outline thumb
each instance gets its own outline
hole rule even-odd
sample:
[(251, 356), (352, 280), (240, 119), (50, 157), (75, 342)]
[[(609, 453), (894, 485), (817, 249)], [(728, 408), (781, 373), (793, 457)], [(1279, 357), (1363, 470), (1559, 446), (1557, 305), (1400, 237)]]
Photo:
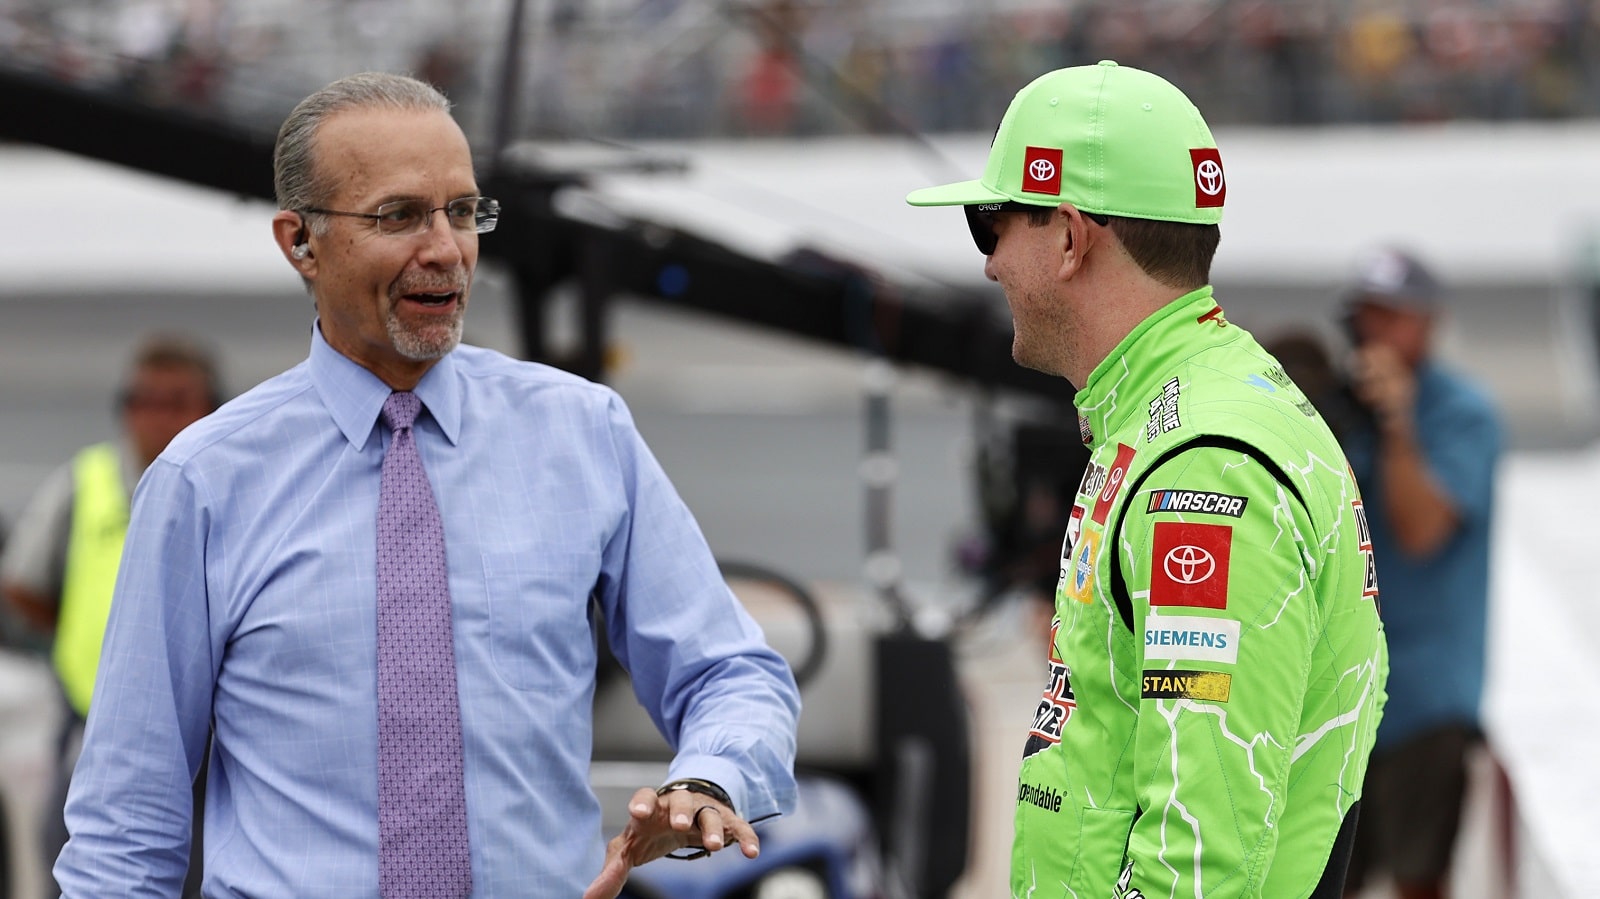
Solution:
[(615, 899), (619, 894), (626, 881), (628, 868), (619, 855), (608, 859), (600, 873), (585, 891), (581, 899)]

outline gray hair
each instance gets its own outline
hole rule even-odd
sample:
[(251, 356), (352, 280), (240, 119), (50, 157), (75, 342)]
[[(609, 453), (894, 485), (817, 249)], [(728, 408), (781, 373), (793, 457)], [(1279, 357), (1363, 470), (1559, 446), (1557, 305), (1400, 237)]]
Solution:
[[(384, 108), (406, 110), (437, 110), (450, 113), (451, 102), (431, 85), (409, 76), (378, 72), (368, 72), (348, 76), (332, 83), (305, 98), (290, 112), (279, 131), (274, 150), (274, 187), (279, 209), (302, 210), (319, 205), (331, 188), (317, 172), (315, 164), (315, 140), (318, 129), (332, 114), (351, 109)], [(318, 222), (312, 226), (321, 234), (327, 223)]]

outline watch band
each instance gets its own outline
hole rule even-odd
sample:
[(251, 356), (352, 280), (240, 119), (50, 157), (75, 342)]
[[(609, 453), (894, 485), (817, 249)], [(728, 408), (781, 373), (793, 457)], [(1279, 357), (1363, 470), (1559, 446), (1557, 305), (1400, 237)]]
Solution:
[[(655, 790), (658, 796), (681, 791), (707, 796), (721, 803), (736, 814), (731, 798), (725, 790), (713, 782), (695, 778), (681, 778), (664, 784)], [(705, 848), (692, 849), (688, 854), (669, 853), (664, 857), (676, 860), (692, 860), (706, 857), (711, 853)], [(698, 820), (699, 814), (710, 806), (705, 806), (696, 811), (694, 818)]]
[(721, 787), (713, 782), (696, 778), (681, 778), (666, 783), (656, 789), (657, 795), (663, 795), (670, 792), (685, 791), (711, 797), (726, 806), (737, 814), (736, 810), (728, 793)]

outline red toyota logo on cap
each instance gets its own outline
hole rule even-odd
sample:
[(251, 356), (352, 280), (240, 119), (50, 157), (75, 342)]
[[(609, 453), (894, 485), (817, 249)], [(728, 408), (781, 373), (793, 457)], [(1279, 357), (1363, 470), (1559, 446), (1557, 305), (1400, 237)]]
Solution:
[(1213, 148), (1190, 149), (1195, 178), (1195, 204), (1197, 208), (1223, 207), (1225, 201), (1226, 183), (1219, 151)]
[(1022, 192), (1058, 195), (1061, 191), (1061, 167), (1063, 159), (1063, 151), (1058, 148), (1044, 148), (1028, 146), (1025, 152), (1022, 186)]

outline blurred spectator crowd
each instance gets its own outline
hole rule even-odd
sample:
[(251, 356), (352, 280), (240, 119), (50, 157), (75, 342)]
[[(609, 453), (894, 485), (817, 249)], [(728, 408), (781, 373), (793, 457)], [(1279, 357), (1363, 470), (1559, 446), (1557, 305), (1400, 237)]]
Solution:
[[(1107, 58), (1156, 71), (1181, 84), (1214, 124), (1296, 125), (1594, 117), (1600, 105), (1600, 0), (662, 0), (204, 0), (0, 0), (0, 64), (45, 73), (67, 82), (256, 123), (275, 122), (307, 88), (361, 67), (409, 71), (434, 81), (454, 97), (468, 130), (486, 134), (500, 118), (507, 46), (518, 45), (512, 134), (618, 138), (817, 134), (908, 129), (926, 132), (985, 130), (1016, 89), (1043, 70)], [(518, 1), (525, 14), (515, 42), (506, 36)]]

